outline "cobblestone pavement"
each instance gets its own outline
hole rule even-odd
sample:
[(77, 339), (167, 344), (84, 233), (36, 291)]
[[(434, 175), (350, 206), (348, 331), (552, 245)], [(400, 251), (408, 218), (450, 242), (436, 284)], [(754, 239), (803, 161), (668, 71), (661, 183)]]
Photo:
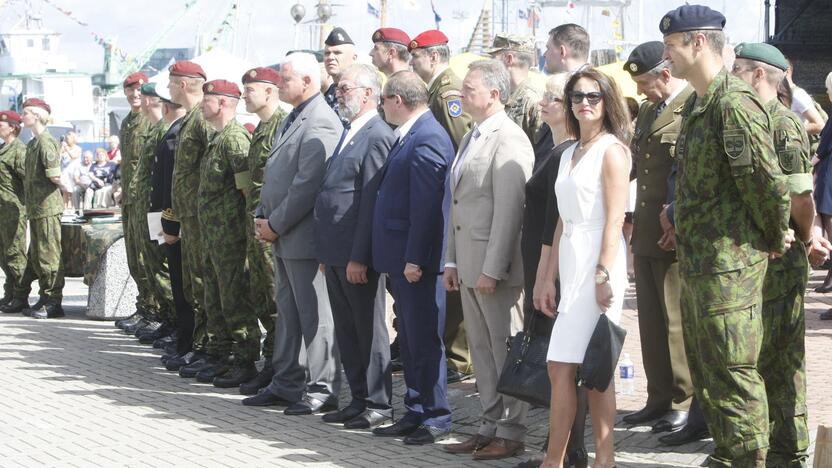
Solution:
[[(249, 408), (240, 405), (241, 396), (232, 390), (221, 390), (167, 373), (158, 360), (159, 353), (114, 329), (111, 322), (97, 322), (85, 319), (86, 288), (78, 279), (68, 279), (65, 302), (68, 317), (60, 320), (38, 321), (18, 315), (0, 316), (0, 466), (265, 466), (412, 467), (513, 466), (525, 457), (493, 462), (472, 462), (469, 457), (448, 455), (435, 446), (408, 448), (398, 440), (381, 439), (363, 431), (347, 431), (322, 423), (317, 415), (288, 417), (275, 409)], [(630, 428), (619, 422), (622, 415), (641, 407), (646, 397), (641, 361), (634, 295), (630, 289), (622, 323), (629, 331), (625, 347), (635, 363), (637, 377), (634, 395), (618, 395), (619, 421), (615, 432), (618, 467), (657, 467), (702, 466), (713, 444), (709, 440), (670, 450), (657, 445), (647, 426)], [(832, 334), (832, 323), (819, 321), (818, 316), (832, 300), (811, 292), (807, 307), (808, 400), (813, 437), (818, 423), (832, 424), (832, 400), (827, 393), (832, 386), (829, 360), (826, 355)], [(451, 386), (449, 391), (454, 410), (454, 441), (475, 431), (479, 405), (473, 380)], [(526, 455), (539, 448), (546, 433), (546, 410), (532, 409)], [(402, 377), (395, 376), (397, 413), (401, 413)], [(822, 275), (817, 273), (810, 287), (816, 286)], [(591, 430), (586, 439), (591, 452)]]

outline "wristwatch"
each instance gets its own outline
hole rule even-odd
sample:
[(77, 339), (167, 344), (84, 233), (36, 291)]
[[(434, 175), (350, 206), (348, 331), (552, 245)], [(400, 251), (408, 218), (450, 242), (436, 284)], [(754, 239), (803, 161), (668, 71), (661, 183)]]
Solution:
[(596, 285), (601, 285), (610, 281), (610, 276), (608, 270), (602, 265), (598, 264), (596, 267), (595, 281)]

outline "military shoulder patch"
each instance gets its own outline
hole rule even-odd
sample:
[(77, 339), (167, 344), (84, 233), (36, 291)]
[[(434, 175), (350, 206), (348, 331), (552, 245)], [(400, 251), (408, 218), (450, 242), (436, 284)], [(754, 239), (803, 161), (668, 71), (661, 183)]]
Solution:
[(453, 99), (446, 102), (449, 115), (454, 118), (458, 117), (462, 115), (462, 108), (460, 99)]
[(747, 133), (741, 129), (725, 130), (723, 133), (723, 148), (726, 154), (729, 158), (729, 162), (732, 167), (743, 167), (751, 165), (751, 157), (750, 148), (748, 148), (748, 143)]
[(777, 151), (779, 163), (781, 168), (785, 174), (792, 174), (799, 166), (798, 164), (800, 156), (799, 149), (784, 148)]

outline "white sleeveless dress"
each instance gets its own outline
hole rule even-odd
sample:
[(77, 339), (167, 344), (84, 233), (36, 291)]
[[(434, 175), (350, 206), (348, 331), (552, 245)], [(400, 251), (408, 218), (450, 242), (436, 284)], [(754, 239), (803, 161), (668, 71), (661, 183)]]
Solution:
[[(555, 185), (558, 207), (563, 226), (563, 232), (559, 242), (559, 261), (560, 299), (557, 318), (552, 331), (547, 358), (550, 362), (581, 363), (596, 324), (602, 312), (595, 299), (595, 275), (600, 253), (604, 226), (606, 218), (603, 198), (602, 165), (605, 151), (609, 146), (621, 142), (614, 136), (609, 134), (602, 137), (591, 146), (573, 169), (572, 160), (577, 142), (563, 153)], [(618, 324), (621, 315), (624, 293), (628, 283), (626, 271), (626, 244), (622, 233), (614, 264), (608, 267), (613, 295), (613, 303), (606, 313), (609, 320)]]

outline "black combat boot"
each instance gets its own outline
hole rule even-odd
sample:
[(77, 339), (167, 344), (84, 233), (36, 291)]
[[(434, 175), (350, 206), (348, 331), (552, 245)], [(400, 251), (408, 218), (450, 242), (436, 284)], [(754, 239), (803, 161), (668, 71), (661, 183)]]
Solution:
[(64, 312), (59, 302), (47, 302), (41, 307), (33, 311), (31, 316), (36, 319), (43, 319), (60, 318), (65, 316)]
[(266, 387), (271, 383), (274, 372), (270, 357), (267, 357), (263, 368), (255, 377), (240, 385), (240, 394), (245, 395), (256, 395), (261, 389)]
[(0, 308), (1, 313), (19, 313), (23, 311), (29, 307), (27, 300), (24, 298), (13, 298), (10, 302)]

